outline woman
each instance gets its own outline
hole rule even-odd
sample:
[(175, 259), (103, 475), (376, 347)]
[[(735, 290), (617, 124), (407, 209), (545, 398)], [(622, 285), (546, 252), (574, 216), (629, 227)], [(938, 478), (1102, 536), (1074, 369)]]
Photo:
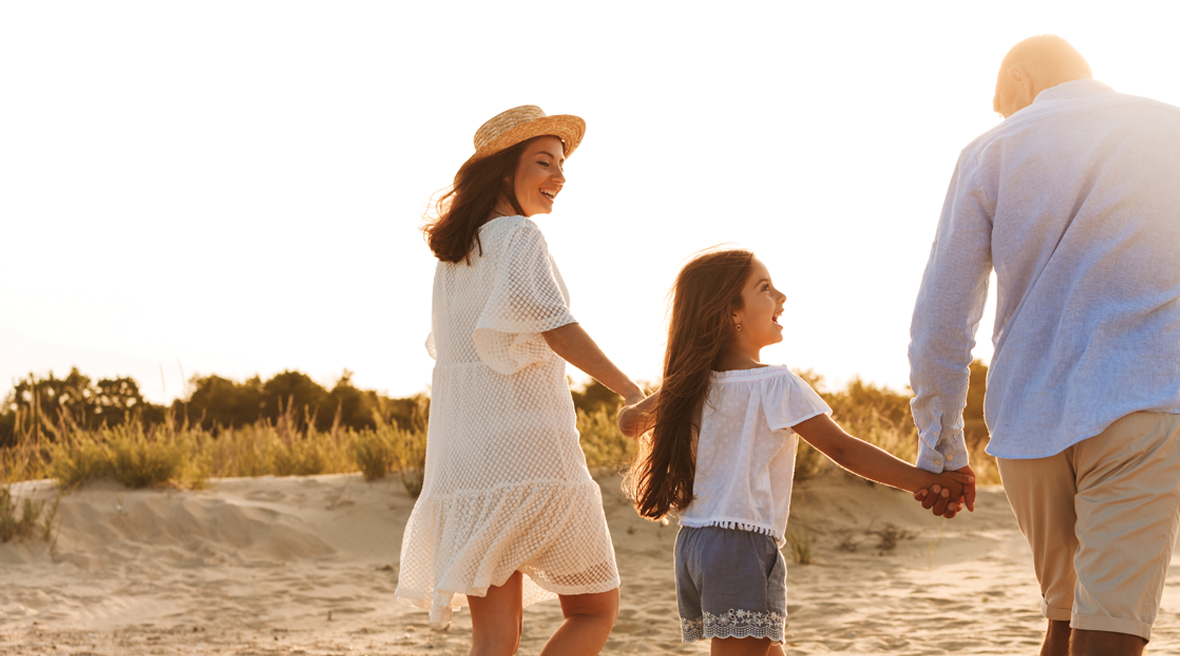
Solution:
[(473, 654), (513, 654), (519, 646), (523, 606), (558, 596), (566, 619), (541, 654), (597, 654), (605, 643), (618, 612), (618, 574), (598, 486), (589, 475), (579, 444), (564, 363), (570, 362), (634, 404), (644, 397), (639, 387), (613, 365), (569, 312), (569, 295), (537, 225), (527, 217), (549, 213), (564, 184), (563, 163), (580, 143), (586, 124), (576, 116), (546, 116), (537, 106), (522, 106), (500, 113), (475, 132), (475, 154), (457, 171), (452, 189), (439, 201), (438, 218), (424, 229), (438, 262), (434, 283), (432, 330), (426, 346), (435, 359), (424, 487), (405, 530), (397, 596), (431, 611), (431, 621), (448, 621), (453, 609), (469, 604), (473, 623)]

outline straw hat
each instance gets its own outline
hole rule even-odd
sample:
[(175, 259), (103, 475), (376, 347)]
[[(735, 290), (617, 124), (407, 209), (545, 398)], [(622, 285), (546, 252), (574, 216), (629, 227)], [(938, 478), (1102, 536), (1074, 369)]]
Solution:
[(504, 111), (486, 122), (476, 131), (474, 138), (475, 152), (471, 159), (478, 159), (495, 153), (537, 136), (552, 135), (562, 139), (564, 146), (564, 155), (568, 158), (578, 146), (585, 132), (585, 121), (579, 117), (571, 115), (558, 115), (548, 116), (536, 105), (525, 105)]

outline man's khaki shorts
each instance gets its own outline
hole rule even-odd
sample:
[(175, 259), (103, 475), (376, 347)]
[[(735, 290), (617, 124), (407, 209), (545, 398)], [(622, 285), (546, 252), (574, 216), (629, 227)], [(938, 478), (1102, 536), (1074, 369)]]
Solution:
[(1057, 455), (1035, 459), (997, 459), (1003, 485), (1021, 529), (1032, 549), (1035, 569), (1042, 591), (1042, 612), (1049, 620), (1070, 621), (1070, 628), (1131, 634), (1148, 639), (1162, 599), (1165, 578), (1180, 524), (1180, 415), (1141, 412), (1122, 417), (1100, 434), (1073, 445)]

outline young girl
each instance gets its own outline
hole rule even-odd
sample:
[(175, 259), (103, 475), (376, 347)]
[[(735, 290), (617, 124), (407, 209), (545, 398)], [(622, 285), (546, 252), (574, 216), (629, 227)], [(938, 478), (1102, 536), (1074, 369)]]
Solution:
[(937, 475), (926, 472), (844, 432), (829, 416), (830, 409), (814, 390), (785, 367), (760, 364), (760, 349), (782, 340), (781, 314), (786, 297), (774, 287), (768, 270), (749, 250), (714, 250), (697, 256), (680, 271), (675, 284), (662, 387), (658, 393), (619, 412), (619, 427), (631, 438), (650, 431), (626, 483), (640, 515), (660, 521), (675, 508), (681, 524), (675, 547), (677, 595), (684, 642), (712, 638), (711, 654), (782, 654), (786, 614), (786, 565), (781, 553), (790, 501), (797, 434), (844, 468), (866, 478), (913, 492), (938, 484), (957, 500), (970, 477), (952, 472)]

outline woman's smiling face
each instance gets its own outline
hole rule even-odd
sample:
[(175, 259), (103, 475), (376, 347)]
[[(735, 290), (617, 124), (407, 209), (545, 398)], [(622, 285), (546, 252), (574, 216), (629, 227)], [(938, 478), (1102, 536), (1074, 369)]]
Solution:
[(740, 326), (735, 336), (738, 343), (753, 349), (758, 349), (782, 341), (783, 337), (782, 333), (783, 327), (779, 322), (786, 296), (774, 287), (768, 270), (760, 260), (755, 259), (751, 265), (750, 273), (742, 290), (743, 307), (732, 314), (735, 327)]
[(517, 202), (526, 217), (551, 212), (554, 200), (564, 184), (565, 180), (562, 168), (564, 163), (564, 146), (562, 141), (554, 136), (542, 136), (531, 141), (522, 154), (514, 174), (513, 187)]

